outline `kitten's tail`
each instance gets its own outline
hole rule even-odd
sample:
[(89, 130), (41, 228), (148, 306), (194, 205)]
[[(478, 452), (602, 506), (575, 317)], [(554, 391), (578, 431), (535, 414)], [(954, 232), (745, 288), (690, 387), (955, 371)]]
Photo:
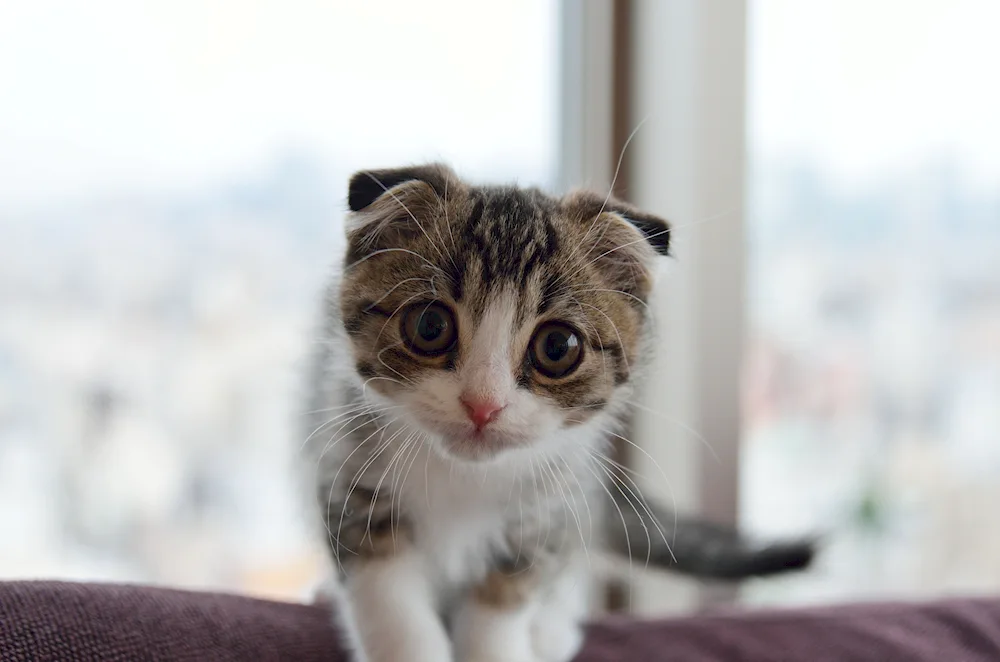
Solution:
[(613, 513), (610, 540), (612, 550), (638, 561), (648, 558), (651, 565), (699, 578), (731, 581), (778, 574), (808, 568), (816, 552), (816, 541), (807, 539), (787, 541), (755, 542), (748, 539), (734, 528), (689, 518), (677, 518), (670, 509), (632, 494), (625, 495), (614, 490), (616, 509)]

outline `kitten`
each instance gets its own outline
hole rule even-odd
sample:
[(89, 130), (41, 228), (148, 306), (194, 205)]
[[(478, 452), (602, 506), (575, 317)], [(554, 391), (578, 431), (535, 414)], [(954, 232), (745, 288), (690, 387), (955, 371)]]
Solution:
[(613, 199), (581, 191), (558, 199), (534, 189), (469, 186), (443, 165), (360, 172), (349, 181), (346, 260), (327, 292), (323, 336), (313, 366), (307, 463), (315, 474), (315, 495), (337, 573), (338, 614), (358, 662), (565, 662), (580, 648), (590, 543), (603, 513), (619, 526), (607, 540), (616, 550), (689, 574), (733, 579), (803, 567), (813, 554), (808, 543), (754, 547), (730, 530), (694, 521), (675, 523), (674, 515), (640, 499), (637, 487), (604, 455), (627, 407), (637, 368), (645, 364), (653, 341), (646, 308), (656, 256), (668, 254), (670, 231), (667, 222)]

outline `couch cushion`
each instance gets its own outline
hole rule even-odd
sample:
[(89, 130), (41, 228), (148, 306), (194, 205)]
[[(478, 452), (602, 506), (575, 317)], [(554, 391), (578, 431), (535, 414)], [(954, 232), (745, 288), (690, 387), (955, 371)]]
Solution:
[[(0, 659), (5, 662), (173, 660), (339, 662), (343, 660), (328, 612), (318, 607), (265, 601), (245, 597), (148, 587), (50, 582), (0, 582)], [(581, 662), (691, 662), (714, 661), (849, 662), (853, 661), (904, 662), (971, 662), (1000, 660), (1000, 600), (969, 599), (917, 605), (895, 604), (845, 606), (825, 609), (717, 614), (662, 621), (612, 619), (590, 626), (586, 648), (577, 659)]]

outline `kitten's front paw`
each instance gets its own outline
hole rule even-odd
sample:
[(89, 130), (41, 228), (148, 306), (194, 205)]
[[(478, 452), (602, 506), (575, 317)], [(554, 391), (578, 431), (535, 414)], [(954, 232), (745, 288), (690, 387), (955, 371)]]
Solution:
[(334, 579), (325, 579), (314, 588), (311, 598), (311, 605), (318, 606), (332, 611), (337, 606), (339, 595), (338, 585)]
[(489, 649), (481, 648), (477, 650), (459, 651), (456, 657), (456, 662), (548, 662), (533, 651), (529, 642), (525, 640), (520, 642), (512, 642), (511, 646), (498, 647)]
[(579, 651), (583, 642), (583, 630), (577, 623), (560, 613), (549, 616), (538, 615), (533, 621), (528, 632), (521, 636), (513, 636), (502, 640), (492, 639), (489, 643), (482, 641), (466, 641), (458, 645), (457, 662), (570, 662)]
[(453, 641), (457, 662), (546, 662), (537, 656), (533, 649), (530, 631), (530, 615), (526, 612), (506, 612), (472, 604), (461, 610), (456, 617), (453, 633)]
[(582, 627), (571, 618), (561, 613), (545, 613), (544, 611), (535, 617), (531, 627), (531, 639), (533, 651), (538, 662), (570, 662), (582, 646), (584, 637)]
[(533, 649), (528, 637), (521, 637), (506, 644), (496, 642), (491, 645), (484, 645), (479, 642), (470, 642), (472, 645), (457, 646), (456, 662), (547, 662), (547, 660), (539, 657)]

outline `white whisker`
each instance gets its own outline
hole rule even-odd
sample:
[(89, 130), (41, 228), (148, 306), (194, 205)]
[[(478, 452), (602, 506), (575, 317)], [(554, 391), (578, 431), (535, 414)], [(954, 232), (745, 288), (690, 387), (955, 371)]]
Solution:
[[(589, 552), (588, 541), (592, 527), (592, 517), (590, 523), (586, 537), (583, 531), (582, 520), (577, 509), (577, 502), (576, 497), (571, 489), (561, 466), (557, 463), (553, 463), (551, 467), (553, 471), (558, 471), (561, 478), (559, 483), (563, 492), (564, 498), (567, 502), (571, 499), (573, 504), (569, 507), (571, 515), (575, 521), (580, 537), (581, 542), (589, 569), (593, 570)], [(590, 514), (589, 504), (587, 504), (588, 518)], [(583, 497), (586, 505), (586, 498), (584, 493)], [(567, 467), (571, 474), (572, 472), (571, 468)], [(562, 460), (561, 455), (558, 459)]]
[(375, 250), (367, 254), (363, 257), (344, 267), (345, 271), (352, 269), (372, 258), (382, 254), (393, 252), (400, 252), (412, 255), (420, 259), (435, 271), (440, 271), (439, 267), (420, 254), (408, 249), (393, 247)]
[(365, 309), (367, 311), (372, 309), (393, 293), (396, 289), (409, 282), (433, 281), (433, 274), (430, 278), (414, 277), (404, 279), (394, 285), (388, 290), (378, 299), (370, 303), (368, 303)]
[(610, 184), (608, 192), (599, 211), (595, 216), (590, 226), (577, 245), (573, 252), (577, 252), (579, 248), (586, 240), (600, 216), (604, 211), (611, 198), (620, 173), (621, 167), (627, 150), (634, 137), (649, 118), (648, 114), (637, 125), (630, 134), (624, 144), (620, 152), (611, 184)]
[[(384, 414), (381, 412), (374, 412), (365, 411), (353, 416), (342, 424), (326, 443), (316, 460), (317, 468), (322, 462), (324, 456), (342, 440), (354, 432), (375, 421)], [(369, 416), (375, 416), (367, 420), (363, 420), (359, 425), (342, 435), (339, 434), (343, 429), (359, 418), (363, 418)]]
[(383, 189), (409, 216), (421, 231), (433, 248), (438, 252), (438, 255), (443, 261), (444, 257), (439, 247), (435, 244), (433, 240), (416, 217), (402, 201), (372, 173), (365, 173)]
[[(410, 460), (398, 486), (392, 488), (393, 492), (398, 496), (396, 512), (402, 517), (403, 498), (403, 494), (409, 474), (419, 455), (422, 450), (427, 451), (422, 434), (418, 434), (414, 446), (414, 450), (406, 457)], [(393, 508), (392, 503), (390, 503), (390, 524), (392, 521), (392, 516)], [(396, 527), (390, 527), (394, 534), (395, 528)]]
[(581, 305), (592, 309), (604, 316), (611, 325), (618, 339), (621, 350), (621, 357), (625, 364), (628, 374), (631, 374), (631, 368), (630, 368), (626, 353), (626, 346), (619, 332), (617, 325), (612, 318), (599, 308), (595, 306), (581, 302), (577, 302)]
[(633, 564), (633, 560), (631, 550), (631, 541), (629, 536), (627, 523), (623, 513), (618, 505), (616, 500), (605, 482), (591, 466), (585, 460), (582, 466), (593, 475), (597, 483), (605, 492), (620, 518), (625, 538), (628, 562), (628, 579), (629, 593), (628, 608), (630, 612), (632, 608)]
[[(626, 474), (619, 475), (607, 468), (607, 475), (619, 486), (619, 491), (632, 506), (646, 531), (648, 537), (648, 529), (645, 524), (642, 516), (635, 507), (636, 503), (642, 507), (645, 513), (649, 517), (667, 548), (672, 558), (676, 562), (670, 543), (666, 538), (665, 534), (658, 520), (649, 509), (641, 495), (641, 491), (638, 485)], [(615, 465), (620, 465), (602, 454), (593, 456), (600, 461), (606, 461)], [(648, 540), (649, 548), (647, 552), (647, 566), (649, 561), (649, 556), (651, 551), (652, 541)], [(675, 521), (673, 531), (676, 532), (676, 510), (674, 511)], [(629, 492), (628, 496), (620, 489), (623, 487)], [(634, 491), (625, 480), (635, 487)]]
[[(343, 522), (343, 511), (336, 536), (333, 533), (329, 523), (333, 496), (337, 483), (337, 478), (352, 456), (357, 452), (370, 440), (379, 432), (378, 427), (374, 432), (359, 443), (348, 455), (340, 465), (332, 480), (330, 482), (329, 490), (326, 501), (327, 505), (324, 523), (328, 536), (328, 540), (335, 540), (337, 544), (338, 552), (337, 556), (339, 565), (339, 552), (341, 547), (340, 540), (340, 533)], [(365, 422), (360, 426), (342, 436), (341, 439), (345, 438), (364, 425), (369, 423)], [(346, 509), (347, 498), (344, 498), (344, 508)]]
[(302, 451), (315, 435), (328, 426), (333, 424), (344, 416), (350, 416), (356, 414), (360, 411), (362, 414), (367, 413), (375, 409), (374, 405), (366, 404), (360, 404), (349, 410), (331, 418), (320, 425), (310, 433), (302, 443), (299, 450)]
[(375, 339), (373, 344), (377, 344), (381, 338), (385, 330), (391, 321), (396, 318), (396, 315), (411, 301), (428, 293), (433, 293), (433, 289), (416, 293), (408, 297), (399, 304), (386, 320)]
[(694, 436), (700, 443), (702, 443), (711, 454), (713, 458), (717, 463), (721, 463), (719, 456), (705, 437), (692, 428), (665, 414), (652, 409), (635, 401), (625, 400), (625, 404), (642, 410), (660, 418), (677, 426)]
[(646, 301), (630, 293), (621, 290), (613, 289), (591, 288), (586, 289), (574, 289), (574, 293), (597, 292), (621, 294), (634, 300), (640, 304), (648, 311), (651, 311)]

